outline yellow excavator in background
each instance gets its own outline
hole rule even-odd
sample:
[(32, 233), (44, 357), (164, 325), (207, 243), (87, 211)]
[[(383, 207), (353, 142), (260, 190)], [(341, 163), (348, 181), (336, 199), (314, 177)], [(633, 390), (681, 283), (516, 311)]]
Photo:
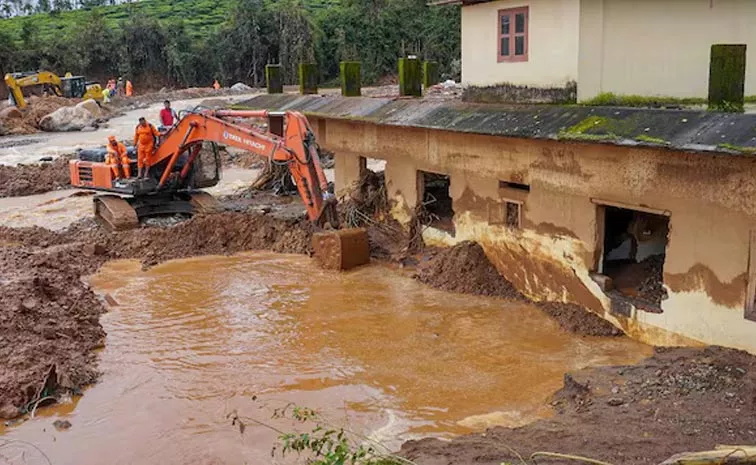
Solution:
[(74, 76), (62, 78), (52, 72), (44, 71), (34, 72), (10, 73), (5, 75), (4, 79), (10, 93), (11, 98), (18, 108), (25, 108), (27, 104), (22, 91), (23, 87), (36, 86), (42, 86), (47, 90), (60, 97), (71, 98), (93, 99), (101, 103), (103, 99), (102, 88), (100, 84), (86, 81), (85, 77), (81, 76)]

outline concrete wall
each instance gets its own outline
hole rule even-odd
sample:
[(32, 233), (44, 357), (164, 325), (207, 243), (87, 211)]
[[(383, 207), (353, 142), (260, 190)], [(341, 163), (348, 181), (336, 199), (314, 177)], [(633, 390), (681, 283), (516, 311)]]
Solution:
[[(319, 119), (317, 127), (320, 144), (335, 152), (337, 190), (358, 179), (360, 156), (386, 159), (386, 185), (395, 204), (394, 215), (406, 221), (417, 200), (416, 169), (450, 174), (456, 233), (453, 237), (439, 230), (429, 230), (425, 239), (449, 244), (468, 239), (479, 241), (499, 270), (522, 291), (534, 299), (555, 299), (582, 303), (640, 339), (659, 344), (700, 342), (741, 348), (756, 353), (756, 322), (744, 320), (744, 306), (750, 250), (749, 235), (756, 221), (756, 159), (723, 155), (691, 154), (653, 149), (628, 148), (603, 145), (507, 138), (424, 129), (381, 126), (364, 122)], [(659, 315), (636, 310), (628, 317), (609, 313), (609, 300), (589, 276), (600, 256), (598, 206), (600, 200), (670, 211), (671, 216), (664, 279), (669, 294)], [(507, 194), (499, 189), (499, 180), (529, 184), (531, 189), (524, 199), (522, 228), (518, 230), (490, 224), (491, 212), (500, 207)]]
[[(500, 0), (463, 7), (461, 16), (462, 30), (462, 80), (465, 85), (487, 86), (506, 83), (525, 86), (550, 87), (563, 87), (570, 81), (576, 81), (578, 76), (578, 49), (580, 0), (561, 0), (539, 1), (517, 0)], [(529, 6), (529, 58), (527, 62), (498, 62), (498, 10)]]
[(695, 97), (706, 98), (708, 94), (708, 78), (710, 47), (716, 43), (743, 43), (749, 45), (746, 87), (746, 95), (756, 95), (756, 30), (753, 26), (753, 20), (756, 16), (756, 0), (580, 0), (580, 43), (578, 79), (578, 100), (585, 100), (604, 92), (650, 96)]

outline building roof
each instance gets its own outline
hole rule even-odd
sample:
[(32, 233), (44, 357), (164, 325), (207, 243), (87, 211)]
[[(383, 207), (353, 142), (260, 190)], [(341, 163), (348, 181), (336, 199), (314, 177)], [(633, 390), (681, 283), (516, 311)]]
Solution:
[(417, 99), (353, 97), (283, 94), (257, 96), (238, 105), (245, 108), (300, 111), (308, 115), (350, 120), (357, 120), (387, 125), (435, 129), (497, 136), (610, 144), (622, 146), (657, 147), (693, 152), (712, 152), (739, 155), (756, 155), (756, 114), (722, 113), (694, 110), (642, 109), (631, 108), (542, 105), (517, 105), (475, 104), (456, 101), (438, 101)]

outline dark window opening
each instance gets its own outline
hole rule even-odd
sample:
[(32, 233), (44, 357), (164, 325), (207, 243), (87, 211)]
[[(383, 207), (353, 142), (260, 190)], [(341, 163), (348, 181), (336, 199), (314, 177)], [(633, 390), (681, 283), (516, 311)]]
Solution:
[(452, 206), (452, 199), (450, 193), (450, 176), (420, 171), (418, 172), (419, 196), (422, 200), (422, 206), (421, 221), (430, 226), (447, 231), (454, 234), (454, 226), (453, 222), (454, 212)]
[(505, 201), (505, 222), (506, 226), (519, 229), (520, 228), (521, 218), (520, 209), (521, 205), (518, 203), (509, 201)]
[(662, 301), (667, 298), (667, 293), (663, 285), (663, 270), (669, 231), (669, 220), (667, 216), (609, 206), (604, 206), (604, 221), (602, 274), (611, 278), (610, 293), (625, 298), (639, 309), (658, 312)]
[(499, 189), (507, 189), (505, 188), (520, 190), (526, 192), (530, 192), (530, 186), (526, 184), (517, 183), (505, 181), (499, 181)]

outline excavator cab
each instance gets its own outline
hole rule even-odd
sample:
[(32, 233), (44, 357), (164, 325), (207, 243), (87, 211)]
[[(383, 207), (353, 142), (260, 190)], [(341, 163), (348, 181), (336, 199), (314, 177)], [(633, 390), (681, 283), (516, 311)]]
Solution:
[(68, 98), (79, 98), (85, 95), (87, 89), (85, 77), (83, 76), (76, 76), (68, 78), (61, 78), (61, 86), (62, 96)]

